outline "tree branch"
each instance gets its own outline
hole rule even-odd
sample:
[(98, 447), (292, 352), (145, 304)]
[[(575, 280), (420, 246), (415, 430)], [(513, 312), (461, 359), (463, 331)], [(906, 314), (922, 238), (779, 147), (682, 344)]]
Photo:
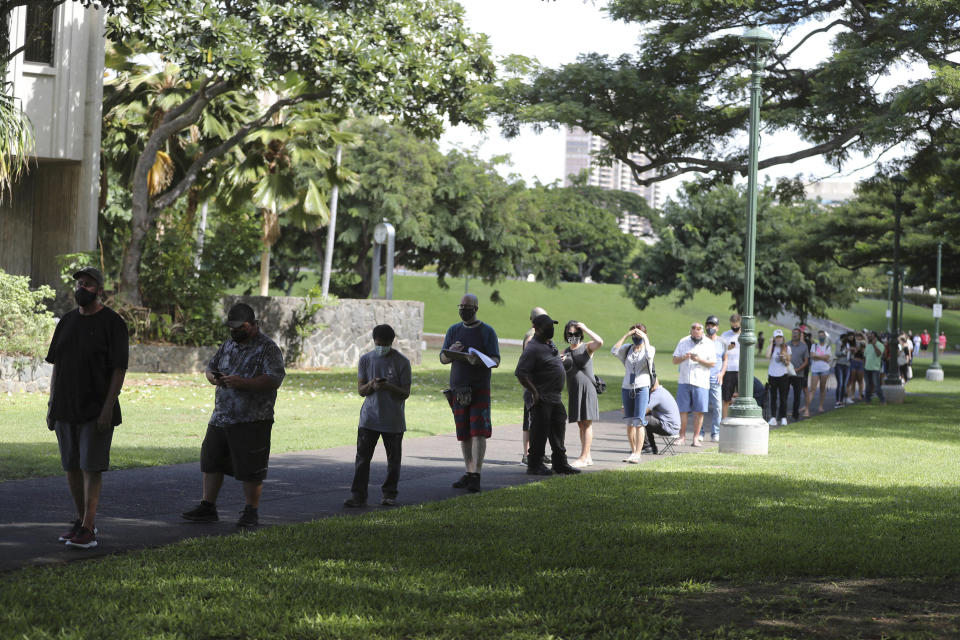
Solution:
[(238, 144), (251, 132), (265, 125), (279, 109), (308, 101), (323, 99), (327, 94), (303, 94), (295, 97), (280, 99), (271, 105), (262, 115), (242, 126), (231, 137), (204, 153), (194, 161), (185, 173), (184, 177), (170, 189), (156, 197), (153, 202), (153, 208), (160, 209), (169, 206), (185, 193), (194, 183), (201, 170), (212, 160), (219, 157)]

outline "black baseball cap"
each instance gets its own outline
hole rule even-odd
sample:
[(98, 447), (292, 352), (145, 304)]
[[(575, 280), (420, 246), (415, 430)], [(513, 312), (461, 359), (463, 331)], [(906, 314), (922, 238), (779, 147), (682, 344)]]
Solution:
[(542, 314), (537, 316), (533, 319), (532, 324), (535, 328), (543, 328), (551, 324), (556, 325), (558, 324), (558, 321), (553, 320), (547, 314)]
[(238, 328), (247, 322), (255, 325), (256, 321), (254, 310), (248, 305), (244, 303), (237, 303), (231, 307), (228, 314), (226, 324), (231, 328)]
[(103, 288), (104, 286), (104, 278), (102, 273), (94, 267), (90, 266), (86, 266), (76, 271), (72, 276), (74, 280), (78, 279), (81, 275), (86, 275), (96, 281), (98, 287)]
[(719, 326), (719, 321), (718, 317), (714, 315), (711, 315), (706, 318), (705, 324), (712, 324), (716, 326)]

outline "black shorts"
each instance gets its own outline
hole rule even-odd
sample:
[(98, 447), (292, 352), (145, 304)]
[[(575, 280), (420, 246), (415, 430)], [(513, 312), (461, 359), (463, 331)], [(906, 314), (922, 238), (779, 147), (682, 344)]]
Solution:
[(722, 383), (722, 398), (723, 402), (731, 402), (734, 394), (738, 391), (739, 371), (726, 371)]
[(267, 475), (272, 425), (272, 421), (260, 421), (220, 426), (209, 425), (201, 449), (201, 471), (205, 473), (221, 473), (232, 476), (241, 481), (262, 481)]

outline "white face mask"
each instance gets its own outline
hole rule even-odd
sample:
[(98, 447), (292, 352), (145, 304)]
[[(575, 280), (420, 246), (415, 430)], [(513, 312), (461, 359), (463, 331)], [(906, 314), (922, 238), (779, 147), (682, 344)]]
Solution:
[(385, 356), (390, 353), (392, 346), (384, 346), (376, 345), (374, 348), (374, 352), (379, 356)]

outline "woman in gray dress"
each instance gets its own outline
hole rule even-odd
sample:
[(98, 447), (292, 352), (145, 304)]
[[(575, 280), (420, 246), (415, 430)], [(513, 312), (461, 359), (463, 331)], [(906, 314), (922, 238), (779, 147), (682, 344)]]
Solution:
[[(589, 466), (593, 464), (590, 452), (592, 441), (592, 421), (599, 419), (599, 408), (592, 363), (592, 354), (604, 344), (602, 338), (591, 330), (582, 322), (571, 320), (565, 325), (564, 337), (569, 346), (564, 352), (564, 357), (572, 362), (572, 366), (567, 367), (568, 409), (568, 423), (578, 423), (581, 443), (581, 455), (569, 464), (577, 468)], [(584, 343), (584, 335), (590, 336), (591, 341)]]

